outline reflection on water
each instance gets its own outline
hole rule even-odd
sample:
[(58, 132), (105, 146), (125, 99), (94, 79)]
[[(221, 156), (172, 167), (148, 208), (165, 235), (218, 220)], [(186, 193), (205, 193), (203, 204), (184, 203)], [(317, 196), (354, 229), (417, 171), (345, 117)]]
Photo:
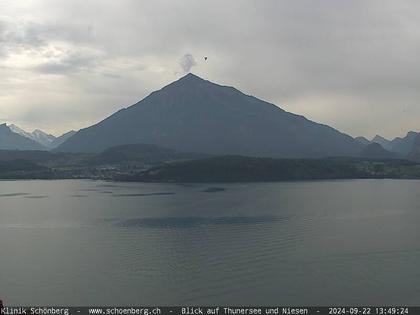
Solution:
[(201, 191), (208, 193), (212, 193), (219, 192), (227, 190), (226, 189), (222, 187), (212, 187), (208, 188)]
[(362, 181), (330, 181), (258, 184), (224, 184), (220, 186), (198, 185), (116, 183), (72, 180), (66, 181), (0, 181), (0, 297), (10, 305), (61, 305), (183, 305), (227, 305), (279, 305), (379, 304), (420, 305), (420, 230), (418, 224), (420, 217), (419, 181), (366, 180)]
[(49, 196), (39, 196), (34, 195), (30, 196), (26, 196), (23, 198), (34, 199), (40, 199), (49, 198)]
[(135, 197), (152, 196), (157, 196), (168, 195), (172, 195), (175, 193), (171, 192), (152, 192), (148, 193), (137, 193), (119, 194), (114, 194), (115, 197)]
[(0, 197), (12, 197), (23, 196), (30, 195), (27, 193), (8, 193), (6, 194), (0, 194)]

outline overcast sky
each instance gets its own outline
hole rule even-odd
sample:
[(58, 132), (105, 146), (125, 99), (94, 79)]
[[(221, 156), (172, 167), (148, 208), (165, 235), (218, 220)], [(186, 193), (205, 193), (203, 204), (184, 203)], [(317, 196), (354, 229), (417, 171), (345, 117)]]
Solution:
[(330, 125), (353, 136), (363, 135), (369, 137), (380, 134), (390, 138), (403, 135), (409, 130), (420, 131), (420, 1), (339, 1), (333, 0), (311, 1), (210, 1), (70, 0), (0, 0), (0, 122), (14, 123), (29, 130), (37, 128), (56, 134), (88, 126), (101, 120), (122, 107), (127, 107), (181, 76), (190, 68), (193, 73), (216, 83), (234, 86), (244, 92), (274, 103), (286, 110), (303, 115), (312, 120)]

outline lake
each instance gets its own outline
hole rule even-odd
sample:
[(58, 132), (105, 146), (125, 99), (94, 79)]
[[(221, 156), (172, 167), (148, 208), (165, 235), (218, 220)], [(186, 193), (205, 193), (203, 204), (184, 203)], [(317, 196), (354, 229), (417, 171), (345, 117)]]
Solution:
[(359, 304), (420, 305), (420, 181), (392, 180), (364, 180), (229, 184), (163, 184), (121, 183), (81, 180), (57, 181), (0, 181), (0, 297), (8, 305), (289, 305), (354, 305)]

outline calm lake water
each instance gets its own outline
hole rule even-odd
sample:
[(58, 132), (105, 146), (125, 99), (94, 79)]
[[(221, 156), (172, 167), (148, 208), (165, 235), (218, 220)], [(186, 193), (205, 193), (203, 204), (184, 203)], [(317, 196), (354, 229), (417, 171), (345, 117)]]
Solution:
[(0, 181), (0, 297), (9, 305), (151, 305), (210, 305), (219, 304), (242, 305), (280, 305), (383, 304), (420, 305), (420, 181), (386, 180), (357, 180), (254, 184), (183, 185), (161, 184), (135, 184), (69, 180), (65, 181)]

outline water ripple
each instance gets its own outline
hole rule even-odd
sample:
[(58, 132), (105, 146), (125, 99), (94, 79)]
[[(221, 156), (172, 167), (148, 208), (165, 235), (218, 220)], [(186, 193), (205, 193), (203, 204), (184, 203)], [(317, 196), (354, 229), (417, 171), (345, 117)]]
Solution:
[(272, 216), (239, 216), (235, 217), (177, 217), (155, 218), (141, 218), (131, 219), (115, 224), (120, 227), (131, 227), (154, 228), (192, 228), (205, 225), (252, 225), (264, 223), (279, 222), (287, 221), (288, 217)]

